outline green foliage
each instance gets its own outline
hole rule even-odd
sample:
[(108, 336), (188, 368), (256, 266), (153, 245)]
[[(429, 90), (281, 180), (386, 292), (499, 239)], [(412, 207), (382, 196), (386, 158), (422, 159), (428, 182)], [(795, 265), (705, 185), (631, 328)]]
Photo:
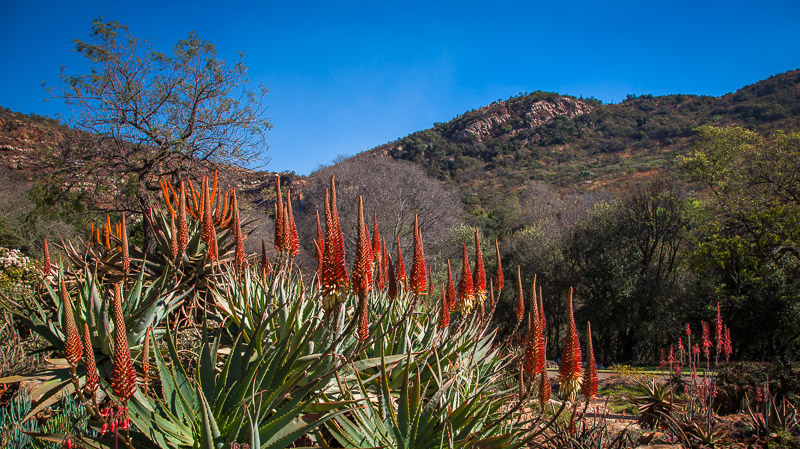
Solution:
[(31, 397), (25, 392), (21, 392), (5, 406), (0, 409), (0, 445), (5, 448), (12, 449), (26, 449), (31, 447), (31, 437), (24, 432), (34, 432), (38, 430), (38, 424), (36, 420), (25, 418), (28, 414), (31, 408)]

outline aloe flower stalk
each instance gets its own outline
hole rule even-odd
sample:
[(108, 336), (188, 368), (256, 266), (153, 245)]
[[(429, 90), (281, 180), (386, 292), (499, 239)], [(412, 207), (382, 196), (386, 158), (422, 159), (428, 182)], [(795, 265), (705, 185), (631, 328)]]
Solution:
[(274, 244), (275, 250), (279, 253), (281, 252), (285, 245), (283, 241), (284, 235), (284, 231), (283, 227), (284, 223), (283, 219), (284, 215), (283, 206), (284, 206), (280, 182), (280, 176), (276, 176), (276, 190), (275, 217), (274, 222), (275, 226), (274, 233)]
[(495, 275), (492, 281), (494, 287), (497, 291), (499, 296), (501, 290), (504, 285), (504, 278), (500, 254), (499, 247), (497, 239), (495, 240), (496, 256), (497, 261)]
[(535, 328), (537, 328), (538, 324), (535, 319), (532, 310), (529, 313), (529, 324), (524, 343), (523, 359), (522, 360), (523, 371), (527, 374), (532, 375), (539, 374), (536, 371), (536, 363), (538, 359), (536, 352), (537, 350), (537, 342)]
[(598, 380), (595, 357), (594, 356), (591, 330), (591, 326), (590, 322), (587, 322), (587, 336), (586, 334), (587, 344), (586, 348), (587, 354), (586, 369), (585, 369), (581, 388), (584, 395), (588, 401), (596, 396), (598, 384)]
[[(385, 238), (382, 237), (381, 250), (381, 262), (382, 272), (381, 278), (382, 282), (381, 286), (381, 290), (383, 290), (383, 284), (387, 285), (391, 282), (390, 277), (393, 277), (393, 270), (389, 270), (389, 257), (385, 241)], [(395, 289), (396, 287), (396, 281), (395, 283)], [(390, 272), (392, 275), (390, 276)]]
[(293, 209), (291, 201), (291, 189), (287, 193), (287, 199), (286, 210), (289, 228), (289, 242), (286, 242), (286, 248), (289, 253), (290, 257), (296, 257), (299, 253), (299, 237), (293, 214)]
[(729, 327), (725, 325), (724, 336), (724, 343), (723, 350), (727, 362), (732, 354), (732, 343), (730, 331)]
[(447, 286), (446, 297), (448, 306), (450, 311), (455, 310), (456, 300), (456, 296), (454, 282), (450, 260), (448, 258), (448, 273)]
[(403, 259), (400, 241), (399, 235), (396, 236), (397, 244), (397, 256), (398, 258), (395, 275), (397, 281), (405, 291), (408, 287), (404, 261)]
[(574, 319), (573, 306), (573, 289), (570, 288), (567, 307), (567, 332), (562, 359), (559, 371), (560, 395), (564, 398), (574, 402), (577, 392), (580, 388), (582, 381), (581, 352)]
[(387, 279), (387, 296), (393, 300), (397, 297), (399, 293), (397, 280), (394, 274), (395, 272), (391, 256), (391, 254), (387, 254), (387, 270), (388, 274)]
[(110, 219), (110, 215), (108, 213), (106, 223), (104, 229), (104, 243), (107, 250), (111, 250), (111, 237), (112, 231)]
[(111, 386), (114, 393), (124, 404), (133, 396), (136, 388), (136, 377), (127, 340), (127, 337), (121, 303), (122, 296), (120, 284), (114, 284), (114, 289), (112, 309), (113, 313), (112, 317), (114, 325), (114, 332), (113, 369), (111, 381)]
[(323, 298), (323, 307), (327, 313), (332, 311), (335, 306), (344, 302), (344, 293), (348, 287), (348, 276), (345, 261), (344, 244), (338, 217), (335, 189), (334, 177), (332, 175), (330, 197), (326, 190), (325, 199), (325, 212), (326, 230), (325, 251), (323, 255), (321, 291)]
[(122, 270), (123, 274), (128, 275), (130, 272), (130, 260), (128, 242), (127, 232), (126, 225), (126, 218), (124, 213), (122, 213), (121, 220), (121, 232)]
[(61, 297), (63, 305), (65, 339), (64, 354), (66, 360), (74, 369), (80, 361), (82, 354), (82, 347), (80, 338), (75, 321), (72, 309), (72, 302), (65, 285), (62, 279), (60, 286)]
[(523, 290), (522, 282), (521, 277), (521, 269), (519, 265), (517, 268), (517, 281), (518, 289), (517, 300), (515, 310), (518, 325), (521, 324), (524, 319), (525, 313), (525, 308)]
[(440, 330), (444, 329), (449, 325), (450, 321), (450, 308), (446, 294), (446, 288), (443, 284), (441, 291), (441, 307), (439, 319), (438, 323), (438, 327)]
[(724, 327), (721, 315), (720, 305), (718, 301), (717, 306), (717, 313), (715, 321), (715, 333), (716, 351), (718, 355), (722, 352), (724, 345), (723, 339)]
[(494, 310), (495, 306), (495, 299), (494, 288), (493, 283), (490, 283), (489, 286), (490, 307), (490, 310)]
[(207, 177), (204, 176), (202, 182), (202, 191), (201, 193), (203, 206), (202, 215), (202, 232), (201, 236), (203, 241), (206, 245), (207, 256), (212, 262), (218, 259), (218, 251), (216, 237), (216, 232), (213, 224), (211, 202), (211, 193), (209, 189)]
[(44, 258), (42, 270), (44, 275), (46, 276), (50, 274), (52, 270), (52, 266), (51, 261), (49, 250), (46, 237), (44, 240)]
[(464, 244), (462, 248), (462, 271), (458, 287), (456, 309), (461, 311), (465, 314), (469, 314), (473, 308), (475, 298), (473, 288), (472, 276), (467, 253), (466, 244)]
[(538, 296), (539, 304), (539, 312), (538, 314), (539, 318), (538, 325), (535, 329), (537, 341), (537, 360), (536, 364), (537, 370), (546, 370), (546, 347), (544, 335), (546, 331), (546, 322), (542, 305), (542, 301), (541, 288)]
[(144, 395), (148, 394), (149, 375), (150, 367), (149, 363), (150, 351), (150, 328), (147, 328), (141, 354), (141, 364), (143, 377), (142, 382)]
[(538, 305), (539, 309), (539, 318), (541, 322), (541, 328), (543, 335), (546, 331), (546, 318), (544, 313), (542, 289), (539, 285)]
[(244, 246), (242, 233), (239, 213), (238, 202), (235, 190), (232, 190), (232, 205), (231, 205), (233, 213), (232, 232), (236, 243), (235, 252), (235, 262), (237, 266), (244, 266), (246, 257)]
[(179, 246), (176, 226), (175, 225), (175, 218), (172, 216), (170, 216), (170, 249), (173, 259), (177, 259), (179, 254)]
[[(322, 229), (319, 214), (319, 210), (316, 211), (317, 231), (315, 242), (316, 247), (315, 258), (320, 265), (322, 261), (322, 255), (324, 252), (324, 236), (322, 232)], [(318, 275), (320, 274), (318, 269)]]
[(363, 342), (368, 338), (369, 334), (368, 314), (369, 300), (369, 293), (372, 289), (372, 260), (373, 254), (368, 235), (368, 231), (363, 216), (363, 200), (359, 197), (358, 216), (358, 233), (357, 250), (352, 272), (352, 292), (359, 297), (359, 322), (357, 334), (358, 339)]
[(482, 307), (487, 294), (486, 283), (486, 277), (483, 258), (480, 244), (479, 231), (477, 227), (475, 230), (475, 242), (476, 250), (473, 274), (474, 292), (477, 301)]
[(422, 238), (418, 223), (418, 218), (415, 214), (414, 231), (414, 256), (409, 283), (409, 290), (416, 294), (421, 296), (427, 294), (427, 267), (424, 254)]
[(188, 247), (189, 236), (188, 235), (187, 209), (186, 202), (186, 189), (183, 180), (181, 180), (179, 201), (178, 201), (177, 224), (177, 231), (178, 253), (179, 255), (186, 251)]
[(530, 295), (530, 309), (531, 313), (529, 316), (529, 327), (530, 329), (534, 321), (538, 326), (540, 321), (539, 316), (538, 302), (537, 298), (536, 289), (537, 276), (538, 275), (534, 274), (531, 284)]
[(382, 253), (381, 246), (381, 237), (379, 231), (377, 219), (377, 215), (376, 211), (373, 211), (373, 228), (372, 243), (373, 259), (380, 262), (380, 258)]
[(551, 387), (549, 381), (546, 368), (541, 371), (540, 378), (538, 400), (540, 407), (544, 408), (550, 400), (551, 391)]
[(86, 378), (84, 386), (84, 391), (90, 394), (93, 394), (99, 386), (99, 378), (89, 331), (88, 324), (84, 322), (83, 337), (83, 347), (85, 356), (84, 361), (86, 369)]
[(709, 324), (706, 321), (701, 322), (702, 326), (702, 345), (704, 357), (708, 360), (710, 359), (710, 349), (712, 345), (710, 338)]

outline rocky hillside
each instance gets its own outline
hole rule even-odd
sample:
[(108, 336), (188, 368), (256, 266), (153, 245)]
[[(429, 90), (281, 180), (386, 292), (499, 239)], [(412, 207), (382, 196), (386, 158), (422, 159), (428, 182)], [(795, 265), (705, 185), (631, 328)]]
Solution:
[(721, 97), (676, 94), (665, 96), (630, 96), (620, 104), (604, 104), (594, 99), (586, 99), (541, 92), (535, 92), (473, 110), (446, 122), (370, 150), (366, 155), (382, 155), (415, 162), (425, 166), (429, 174), (457, 186), (474, 216), (490, 215), (495, 204), (503, 202), (531, 182), (544, 182), (563, 191), (582, 192), (594, 189), (620, 189), (629, 183), (656, 176), (674, 176), (675, 157), (690, 148), (696, 127), (704, 125), (740, 125), (766, 133), (779, 129), (800, 129), (800, 69), (774, 76)]

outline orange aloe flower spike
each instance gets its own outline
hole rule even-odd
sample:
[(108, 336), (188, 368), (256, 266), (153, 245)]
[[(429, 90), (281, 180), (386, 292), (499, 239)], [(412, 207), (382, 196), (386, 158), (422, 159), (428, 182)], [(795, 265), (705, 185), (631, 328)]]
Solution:
[(372, 249), (370, 245), (367, 228), (363, 218), (363, 201), (359, 197), (358, 216), (358, 234), (356, 258), (355, 258), (352, 271), (352, 290), (354, 294), (360, 296), (365, 295), (372, 290)]
[(315, 258), (319, 264), (321, 263), (322, 255), (324, 251), (324, 236), (323, 236), (321, 224), (319, 216), (319, 212), (317, 209), (316, 213), (317, 227), (317, 232), (316, 236), (315, 243), (317, 247), (317, 251), (315, 253)]
[(541, 407), (543, 407), (550, 401), (551, 388), (547, 374), (547, 370), (543, 369), (540, 376), (538, 401)]
[(99, 378), (89, 331), (88, 324), (84, 322), (83, 335), (83, 347), (85, 356), (84, 360), (86, 371), (86, 380), (84, 386), (84, 391), (91, 394), (99, 388)]
[(52, 265), (50, 257), (49, 250), (46, 237), (44, 240), (44, 258), (43, 265), (42, 269), (45, 276), (49, 275), (52, 270)]
[(260, 268), (262, 276), (266, 277), (270, 272), (270, 267), (269, 262), (267, 256), (266, 247), (266, 243), (262, 238), (262, 251), (261, 255)]
[(559, 372), (560, 394), (565, 398), (573, 400), (579, 389), (582, 382), (581, 352), (574, 319), (573, 306), (573, 289), (570, 288), (567, 307), (567, 331), (563, 354)]
[(175, 216), (176, 213), (171, 204), (168, 184), (169, 184), (167, 180), (162, 179), (160, 182), (162, 193), (166, 204), (169, 211), (172, 216)]
[(538, 342), (536, 336), (535, 321), (532, 312), (529, 312), (529, 323), (535, 323), (532, 325), (529, 324), (524, 343), (523, 364), (523, 368), (524, 372), (530, 375), (538, 374), (536, 371), (536, 363), (538, 359), (536, 351)]
[(112, 229), (111, 225), (110, 216), (108, 213), (105, 228), (104, 239), (105, 237), (105, 245), (107, 250), (111, 250), (111, 239)]
[(438, 324), (438, 328), (441, 330), (446, 328), (450, 322), (450, 306), (446, 294), (446, 289), (445, 285), (442, 285), (441, 294), (441, 304), (440, 315)]
[(448, 306), (451, 311), (455, 309), (456, 298), (454, 282), (452, 274), (452, 270), (449, 258), (447, 262), (448, 267), (447, 290), (446, 295)]
[(504, 279), (501, 260), (498, 242), (496, 238), (495, 242), (496, 252), (496, 257), (497, 263), (496, 268), (495, 275), (492, 281), (495, 289), (497, 290), (499, 294), (504, 285)]
[(418, 218), (415, 214), (414, 235), (414, 256), (409, 283), (409, 290), (418, 295), (427, 295), (427, 268), (424, 253), (422, 238), (418, 223)]
[(293, 215), (293, 209), (291, 201), (291, 190), (287, 190), (287, 200), (286, 209), (288, 218), (289, 232), (290, 239), (287, 245), (287, 249), (288, 249), (292, 257), (299, 255), (299, 237), (295, 222)]
[(210, 191), (208, 189), (208, 180), (204, 176), (202, 184), (202, 192), (201, 194), (203, 203), (202, 218), (202, 233), (201, 237), (207, 248), (207, 255), (210, 261), (214, 261), (218, 259), (217, 249), (216, 234), (212, 218), (210, 199), (211, 195)]
[(335, 182), (332, 175), (330, 195), (326, 189), (325, 198), (325, 210), (326, 236), (323, 256), (321, 290), (323, 298), (323, 308), (328, 312), (332, 311), (334, 306), (344, 302), (343, 292), (348, 288), (348, 276), (345, 263), (344, 244), (338, 219), (338, 212), (336, 211)]
[(245, 253), (238, 206), (238, 202), (235, 190), (233, 190), (231, 197), (232, 204), (231, 209), (233, 212), (232, 222), (233, 232), (236, 244), (235, 255), (235, 261), (238, 266), (244, 266), (246, 255)]
[(180, 196), (178, 201), (177, 226), (177, 232), (178, 254), (183, 253), (188, 247), (189, 236), (188, 235), (188, 230), (186, 202), (186, 192), (183, 180), (181, 180), (180, 191)]
[(150, 352), (150, 328), (148, 327), (146, 331), (145, 337), (141, 353), (141, 363), (143, 378), (142, 377), (143, 382), (142, 382), (144, 394), (147, 395), (148, 393), (149, 376), (150, 366), (149, 362)]
[(476, 248), (474, 268), (473, 273), (474, 293), (477, 300), (482, 306), (484, 300), (485, 300), (487, 292), (486, 287), (486, 278), (483, 258), (480, 244), (479, 231), (477, 227), (475, 230), (475, 244)]
[(64, 350), (64, 355), (70, 366), (74, 368), (80, 362), (82, 354), (82, 349), (81, 340), (77, 328), (72, 308), (72, 301), (67, 291), (64, 281), (62, 280), (60, 284), (60, 290), (63, 307), (65, 339)]
[(373, 255), (374, 259), (378, 261), (378, 265), (380, 266), (382, 252), (381, 249), (381, 237), (379, 231), (377, 219), (377, 215), (375, 211), (373, 211), (373, 226), (372, 245)]
[(112, 318), (114, 325), (113, 369), (111, 381), (111, 386), (114, 393), (124, 404), (133, 396), (136, 388), (136, 378), (128, 344), (121, 302), (122, 295), (120, 284), (116, 283), (114, 286), (114, 293), (112, 297)]
[(590, 322), (587, 322), (587, 347), (586, 345), (587, 355), (586, 368), (584, 372), (582, 385), (581, 388), (583, 393), (587, 400), (587, 401), (591, 399), (596, 395), (598, 386), (598, 378), (595, 359), (593, 352), (593, 348), (591, 332), (591, 326)]
[(202, 220), (202, 191), (199, 195), (194, 188), (193, 183), (187, 179), (191, 193), (192, 205), (188, 210), (195, 220)]
[[(121, 232), (122, 268), (122, 272), (126, 275), (130, 273), (130, 260), (127, 234), (125, 213), (122, 213), (121, 222), (121, 227), (120, 234)], [(174, 215), (171, 215), (171, 219), (174, 219)], [(174, 228), (173, 231), (174, 234)]]
[(546, 326), (546, 318), (544, 313), (543, 302), (542, 288), (540, 284), (539, 289), (538, 302), (539, 311), (539, 315), (541, 322), (541, 328), (543, 333), (545, 332)]
[(170, 220), (170, 248), (173, 259), (177, 259), (179, 252), (178, 233), (175, 224), (175, 219), (171, 215)]
[(525, 313), (525, 306), (524, 302), (523, 289), (521, 277), (521, 269), (518, 264), (517, 271), (517, 281), (518, 289), (517, 300), (515, 310), (516, 316), (518, 323), (522, 323)]
[(285, 234), (283, 228), (283, 217), (284, 213), (283, 208), (284, 205), (280, 183), (280, 176), (276, 176), (276, 192), (275, 215), (274, 245), (277, 252), (281, 252), (284, 247), (283, 239)]
[(534, 322), (539, 323), (539, 311), (536, 290), (537, 275), (534, 274), (531, 285), (530, 294), (530, 303), (529, 310), (531, 311), (531, 315), (529, 317), (529, 327), (530, 329)]
[(471, 271), (467, 253), (466, 244), (463, 244), (462, 267), (461, 275), (458, 287), (456, 309), (462, 309), (466, 315), (472, 310), (474, 299), (473, 285)]
[(401, 248), (399, 235), (396, 236), (397, 242), (397, 254), (398, 260), (396, 268), (395, 277), (399, 284), (401, 284), (404, 289), (407, 289), (407, 280), (404, 262)]

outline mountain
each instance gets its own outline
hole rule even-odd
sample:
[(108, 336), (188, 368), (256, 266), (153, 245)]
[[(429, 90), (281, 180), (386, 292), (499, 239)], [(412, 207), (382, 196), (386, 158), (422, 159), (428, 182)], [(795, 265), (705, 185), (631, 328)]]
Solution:
[(564, 192), (584, 192), (595, 189), (621, 190), (630, 183), (657, 176), (673, 177), (676, 157), (690, 149), (696, 128), (703, 125), (739, 125), (764, 133), (780, 129), (800, 129), (800, 69), (779, 74), (719, 97), (680, 94), (661, 96), (630, 96), (619, 104), (605, 104), (593, 98), (585, 99), (539, 91), (515, 97), (467, 112), (449, 121), (372, 149), (358, 157), (385, 156), (422, 164), (430, 175), (457, 187), (473, 215), (486, 215), (498, 201), (516, 193), (530, 182), (544, 182)]

